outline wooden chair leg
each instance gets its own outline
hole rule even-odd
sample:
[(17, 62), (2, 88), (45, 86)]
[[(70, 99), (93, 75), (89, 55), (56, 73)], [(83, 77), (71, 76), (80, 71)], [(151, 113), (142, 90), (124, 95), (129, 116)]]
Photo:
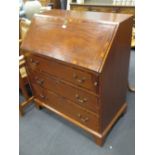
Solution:
[[(25, 101), (21, 103), (20, 103), (19, 107), (20, 115), (23, 116), (24, 116), (24, 110), (25, 106), (26, 106), (34, 99), (33, 95), (31, 98), (29, 95), (25, 85), (28, 84), (29, 84), (28, 79), (28, 77), (23, 78), (21, 74), (20, 69), (23, 67), (25, 67), (25, 62), (23, 58), (24, 57), (20, 57), (20, 59), (19, 63), (20, 61), (19, 66), (19, 85), (23, 95), (25, 99)], [(25, 82), (27, 83), (23, 82), (26, 81), (24, 79), (28, 80)], [(25, 72), (27, 73), (26, 70)]]
[(28, 98), (29, 100), (29, 96), (25, 86), (23, 82), (23, 80), (20, 74), (19, 75), (19, 79), (20, 77), (19, 81), (19, 85), (23, 95), (27, 101)]
[[(27, 91), (22, 81), (20, 79), (20, 88), (25, 99), (26, 100), (30, 99), (29, 98), (28, 92)], [(24, 106), (22, 106), (26, 103), (24, 102), (22, 103), (20, 103), (19, 108), (20, 116), (24, 116)]]
[(32, 97), (25, 101), (21, 103), (20, 103), (19, 107), (20, 115), (23, 116), (24, 116), (24, 108), (29, 104), (31, 103), (29, 102), (32, 102), (34, 98), (33, 95)]
[(20, 117), (21, 115), (23, 118), (24, 114), (24, 110), (22, 106), (20, 105), (19, 106)]

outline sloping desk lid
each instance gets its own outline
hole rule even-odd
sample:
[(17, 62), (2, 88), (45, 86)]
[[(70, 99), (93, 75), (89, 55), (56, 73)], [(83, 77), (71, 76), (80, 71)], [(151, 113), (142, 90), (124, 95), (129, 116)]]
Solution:
[[(24, 40), (21, 48), (24, 50), (33, 52), (53, 58), (68, 63), (75, 64), (82, 67), (98, 72), (102, 63), (105, 54), (108, 48), (113, 36), (116, 25), (111, 21), (110, 23), (109, 19), (114, 19), (119, 18), (119, 15), (99, 13), (95, 14), (95, 13), (68, 11), (62, 11), (54, 10), (49, 13), (37, 15), (34, 17), (31, 25), (27, 35)], [(108, 18), (108, 22), (106, 21)], [(111, 18), (114, 17), (116, 18)]]

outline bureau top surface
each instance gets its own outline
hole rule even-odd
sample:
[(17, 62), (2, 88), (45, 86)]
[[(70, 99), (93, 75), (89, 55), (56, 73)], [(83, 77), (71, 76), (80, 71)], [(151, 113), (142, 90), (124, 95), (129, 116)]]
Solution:
[(49, 57), (68, 63), (74, 64), (94, 71), (99, 72), (102, 63), (105, 55), (112, 40), (113, 36), (115, 32), (116, 24), (125, 20), (130, 17), (130, 15), (126, 15), (107, 13), (82, 12), (53, 10), (43, 14), (39, 14), (34, 17), (28, 32), (22, 44), (21, 49), (30, 52), (35, 53)]

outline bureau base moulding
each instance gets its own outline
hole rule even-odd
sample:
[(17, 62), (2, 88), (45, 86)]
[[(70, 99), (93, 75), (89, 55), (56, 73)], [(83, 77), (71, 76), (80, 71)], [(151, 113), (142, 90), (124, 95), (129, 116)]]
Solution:
[(44, 107), (53, 112), (69, 121), (74, 124), (80, 127), (91, 134), (92, 134), (92, 135), (94, 139), (96, 144), (100, 146), (102, 146), (105, 140), (105, 139), (112, 128), (113, 126), (122, 115), (126, 112), (127, 108), (127, 104), (126, 101), (116, 114), (108, 125), (102, 133), (97, 133), (99, 132), (94, 131), (87, 127), (77, 121), (76, 121), (70, 117), (69, 117), (63, 113), (62, 113), (59, 111), (55, 109), (50, 106), (47, 105), (35, 98), (34, 99), (35, 103), (37, 108), (40, 109), (42, 109)]

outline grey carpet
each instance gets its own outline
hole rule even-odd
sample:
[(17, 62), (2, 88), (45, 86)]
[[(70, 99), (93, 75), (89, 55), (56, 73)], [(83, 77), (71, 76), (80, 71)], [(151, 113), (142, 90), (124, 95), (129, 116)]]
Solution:
[[(106, 140), (105, 145), (102, 147), (96, 146), (90, 134), (86, 133), (81, 129), (58, 116), (48, 110), (44, 109), (40, 111), (35, 108), (33, 104), (26, 109), (26, 115), (19, 119), (19, 141), (20, 139), (19, 149), (20, 155), (134, 155), (135, 149), (135, 94), (128, 91), (127, 98), (128, 106), (128, 110), (124, 117), (121, 117), (110, 133)], [(130, 65), (129, 82), (134, 85), (135, 81), (134, 80), (135, 72), (134, 67), (135, 69), (135, 53), (133, 50), (131, 53)], [(20, 94), (20, 102), (23, 98)]]

